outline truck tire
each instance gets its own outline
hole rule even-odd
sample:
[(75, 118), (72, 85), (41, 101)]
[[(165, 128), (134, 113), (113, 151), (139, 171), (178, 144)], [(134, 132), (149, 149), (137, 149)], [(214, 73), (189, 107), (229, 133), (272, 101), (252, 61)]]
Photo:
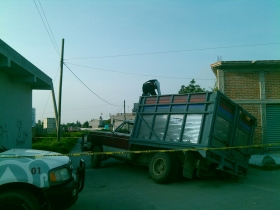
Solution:
[(159, 183), (165, 183), (171, 181), (173, 180), (171, 180), (174, 176), (175, 171), (174, 170), (174, 159), (170, 154), (164, 153), (156, 153), (152, 158), (149, 165), (149, 171), (151, 178), (155, 181)]
[(82, 136), (81, 141), (81, 150), (83, 153), (84, 149), (84, 136)]
[[(102, 157), (102, 155), (92, 155), (91, 158), (91, 164), (92, 168), (97, 169), (95, 168), (99, 168), (101, 163)], [(94, 152), (102, 152), (102, 147), (100, 146), (94, 146), (93, 150), (91, 151)]]
[(42, 205), (40, 205), (39, 199), (32, 193), (28, 191), (24, 190), (20, 190), (16, 189), (17, 190), (8, 190), (2, 193), (0, 193), (0, 209), (3, 210), (39, 210), (43, 209)]

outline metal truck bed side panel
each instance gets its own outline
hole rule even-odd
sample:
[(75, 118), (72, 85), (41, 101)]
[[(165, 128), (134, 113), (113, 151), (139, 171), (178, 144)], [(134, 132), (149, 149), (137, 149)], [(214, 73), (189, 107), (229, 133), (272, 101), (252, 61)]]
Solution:
[[(129, 141), (130, 144), (144, 145), (154, 147), (175, 149), (198, 148), (223, 148), (235, 146), (246, 146), (252, 144), (254, 130), (256, 125), (256, 118), (251, 115), (241, 107), (232, 101), (219, 91), (215, 92), (192, 93), (183, 95), (144, 96), (140, 97), (134, 128)], [(235, 175), (239, 171), (247, 168), (250, 155), (251, 149), (240, 148), (240, 149), (213, 150), (202, 153), (203, 157), (219, 165), (220, 170), (231, 170)]]

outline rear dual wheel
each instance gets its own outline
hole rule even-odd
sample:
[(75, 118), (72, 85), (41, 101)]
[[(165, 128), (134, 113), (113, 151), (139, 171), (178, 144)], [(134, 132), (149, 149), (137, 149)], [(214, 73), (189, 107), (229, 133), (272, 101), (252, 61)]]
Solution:
[(164, 153), (156, 153), (152, 158), (150, 162), (149, 168), (149, 172), (152, 179), (157, 182), (160, 183), (173, 182), (177, 179), (178, 175), (179, 168), (179, 164), (176, 160), (176, 159), (172, 154)]
[[(102, 155), (98, 155), (94, 154), (91, 156), (91, 164), (92, 168), (94, 168), (95, 169), (100, 167), (102, 158)], [(102, 147), (100, 146), (94, 146), (93, 150), (92, 151), (93, 153), (98, 152), (102, 152)]]

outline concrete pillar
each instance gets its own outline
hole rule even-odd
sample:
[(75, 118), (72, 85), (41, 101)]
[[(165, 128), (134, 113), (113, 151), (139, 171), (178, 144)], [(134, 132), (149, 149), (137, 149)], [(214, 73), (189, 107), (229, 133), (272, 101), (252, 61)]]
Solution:
[[(261, 102), (260, 105), (260, 111), (261, 121), (262, 137), (262, 143), (265, 144), (267, 143), (267, 130), (266, 113), (266, 103), (264, 102), (266, 99), (265, 82), (265, 75), (263, 70), (262, 69), (259, 73), (259, 79), (260, 97)], [(268, 149), (266, 146), (264, 149), (265, 153)]]

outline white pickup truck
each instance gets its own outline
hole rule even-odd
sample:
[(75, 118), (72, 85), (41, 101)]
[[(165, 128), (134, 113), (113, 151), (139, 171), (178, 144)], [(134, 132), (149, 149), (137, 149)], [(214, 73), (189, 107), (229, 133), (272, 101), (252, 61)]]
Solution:
[(24, 210), (59, 209), (67, 208), (74, 204), (78, 197), (78, 193), (81, 192), (84, 186), (85, 176), (85, 163), (81, 158), (80, 165), (74, 174), (70, 158), (61, 154), (47, 151), (24, 149), (10, 149), (8, 150), (3, 147), (0, 147), (0, 209), (3, 210), (9, 209)]

